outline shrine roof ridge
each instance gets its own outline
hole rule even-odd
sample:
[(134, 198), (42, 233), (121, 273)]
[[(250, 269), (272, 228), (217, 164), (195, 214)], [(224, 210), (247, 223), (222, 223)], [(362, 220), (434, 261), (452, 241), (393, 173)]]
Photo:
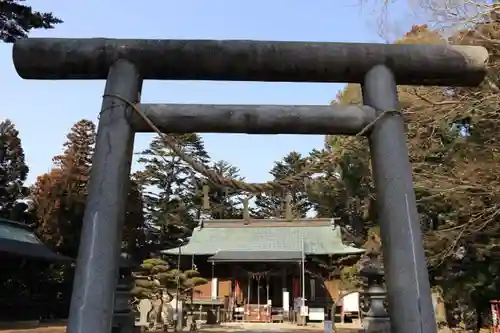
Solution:
[(238, 219), (216, 220), (204, 220), (200, 221), (200, 227), (205, 228), (250, 228), (283, 227), (287, 228), (294, 227), (318, 227), (333, 226), (334, 224), (333, 219), (329, 218), (304, 218), (300, 219), (289, 220), (281, 219), (256, 219), (244, 220)]

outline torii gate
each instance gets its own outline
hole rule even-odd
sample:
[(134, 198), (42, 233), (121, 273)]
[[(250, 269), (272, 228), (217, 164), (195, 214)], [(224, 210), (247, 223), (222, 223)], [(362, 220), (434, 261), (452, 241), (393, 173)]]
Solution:
[(392, 333), (436, 333), (436, 328), (407, 147), (405, 142), (404, 121), (398, 110), (397, 84), (412, 85), (477, 86), (485, 77), (488, 52), (482, 47), (474, 46), (280, 42), (263, 41), (167, 40), (75, 39), (30, 38), (16, 42), (13, 49), (14, 64), (19, 75), (25, 79), (64, 80), (107, 80), (99, 121), (97, 137), (73, 290), (68, 327), (68, 333), (107, 333), (111, 331), (113, 306), (127, 186), (132, 158), (134, 132), (151, 132), (150, 126), (124, 100), (138, 104), (143, 80), (204, 80), (294, 82), (341, 82), (362, 84), (364, 106), (327, 106), (171, 105), (137, 104), (138, 109), (165, 133), (200, 132), (270, 134), (356, 134), (369, 124), (375, 122), (368, 132), (380, 222)]

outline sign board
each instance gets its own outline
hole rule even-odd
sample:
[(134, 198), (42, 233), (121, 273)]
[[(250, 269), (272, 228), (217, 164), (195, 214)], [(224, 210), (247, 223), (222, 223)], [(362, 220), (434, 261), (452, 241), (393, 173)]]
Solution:
[(309, 312), (309, 310), (307, 306), (301, 306), (300, 309), (300, 316), (308, 316)]
[(312, 321), (324, 321), (325, 319), (325, 312), (324, 308), (309, 308), (309, 320)]
[(359, 312), (359, 292), (355, 292), (344, 296), (343, 301), (343, 311), (346, 312), (351, 312), (355, 313)]
[(330, 320), (325, 320), (324, 323), (324, 333), (332, 333), (333, 331), (333, 322)]
[(211, 298), (212, 300), (216, 300), (218, 297), (218, 279), (215, 277), (213, 277), (211, 283)]
[(290, 304), (290, 299), (289, 292), (287, 291), (283, 291), (283, 311), (285, 312), (289, 312)]

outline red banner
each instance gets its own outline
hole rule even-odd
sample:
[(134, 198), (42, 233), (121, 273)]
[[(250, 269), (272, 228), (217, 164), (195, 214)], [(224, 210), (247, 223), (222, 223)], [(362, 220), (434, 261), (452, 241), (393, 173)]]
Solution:
[(298, 278), (293, 278), (292, 285), (292, 294), (293, 298), (299, 297), (301, 296), (300, 287), (300, 279)]
[(234, 295), (235, 298), (239, 298), (240, 296), (240, 290), (239, 281), (237, 280), (235, 280)]

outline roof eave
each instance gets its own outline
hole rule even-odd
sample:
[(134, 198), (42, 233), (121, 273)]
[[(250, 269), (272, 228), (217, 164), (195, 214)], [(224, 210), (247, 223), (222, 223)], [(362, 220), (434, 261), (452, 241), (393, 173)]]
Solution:
[[(366, 252), (366, 251), (367, 250), (363, 249), (351, 248), (353, 249), (342, 250), (344, 251), (324, 252), (316, 252), (312, 253), (308, 252), (305, 252), (305, 255), (347, 255), (362, 254)], [(216, 254), (216, 252), (210, 253), (183, 251), (181, 249), (180, 254), (178, 248), (175, 249), (171, 249), (165, 250), (160, 251), (160, 253), (168, 255), (183, 255), (206, 256), (212, 256)], [(252, 251), (247, 251), (250, 252)]]

